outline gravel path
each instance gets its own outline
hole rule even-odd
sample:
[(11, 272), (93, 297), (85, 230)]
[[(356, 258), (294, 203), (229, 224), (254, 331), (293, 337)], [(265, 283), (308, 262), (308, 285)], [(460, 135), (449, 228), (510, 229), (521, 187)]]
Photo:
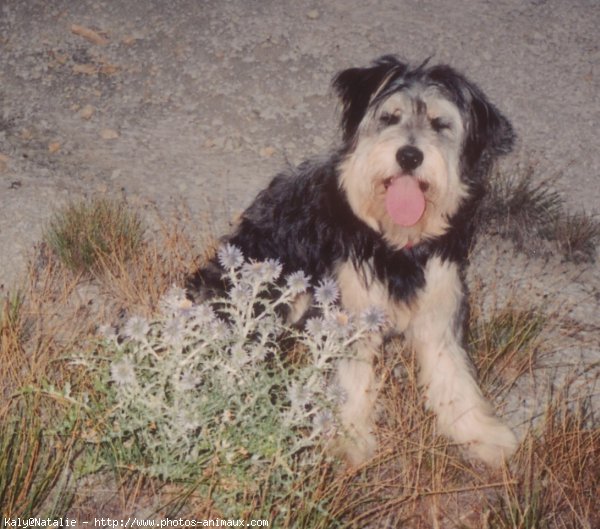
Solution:
[[(339, 69), (364, 63), (381, 54), (394, 52), (415, 63), (433, 55), (433, 61), (449, 62), (478, 82), (514, 123), (520, 137), (520, 154), (537, 164), (539, 177), (552, 178), (574, 208), (598, 212), (600, 160), (596, 128), (600, 120), (599, 40), (600, 10), (594, 0), (524, 2), (519, 0), (437, 2), (396, 0), (315, 2), (178, 0), (174, 1), (42, 0), (1, 0), (0, 9), (0, 283), (7, 287), (14, 281), (26, 253), (56, 206), (70, 198), (106, 191), (124, 191), (130, 200), (167, 206), (185, 203), (199, 220), (208, 211), (218, 228), (250, 201), (255, 193), (281, 165), (323, 152), (336, 141), (336, 108), (328, 83)], [(90, 37), (73, 25), (95, 30)]]
[[(348, 0), (283, 2), (272, 0), (147, 0), (0, 0), (0, 293), (12, 289), (29, 250), (57, 206), (70, 199), (102, 193), (123, 193), (133, 205), (156, 205), (162, 211), (188, 207), (195, 222), (204, 227), (209, 217), (219, 233), (281, 166), (325, 151), (336, 142), (336, 105), (329, 87), (330, 79), (339, 69), (364, 64), (380, 54), (395, 53), (415, 64), (432, 55), (434, 62), (448, 62), (474, 79), (513, 122), (520, 138), (517, 152), (505, 162), (507, 170), (524, 160), (535, 165), (538, 178), (550, 179), (564, 195), (570, 210), (600, 211), (600, 151), (597, 138), (599, 115), (600, 11), (596, 0), (495, 0), (456, 0), (448, 3), (431, 0)], [(597, 327), (600, 278), (597, 265), (581, 270), (559, 263), (523, 262), (506, 249), (499, 264), (483, 252), (479, 267), (502, 271), (505, 282), (529, 281), (527, 288), (573, 308), (576, 320)], [(580, 346), (591, 362), (599, 358), (598, 333), (592, 332), (591, 345)]]

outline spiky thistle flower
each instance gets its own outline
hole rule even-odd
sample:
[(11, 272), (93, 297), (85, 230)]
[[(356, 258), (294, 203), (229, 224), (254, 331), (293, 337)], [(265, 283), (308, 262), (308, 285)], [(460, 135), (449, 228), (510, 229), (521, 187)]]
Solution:
[(310, 278), (302, 271), (297, 271), (287, 276), (286, 283), (289, 290), (292, 295), (296, 295), (301, 294), (307, 291), (309, 287), (310, 283)]
[(236, 270), (242, 266), (244, 262), (244, 258), (243, 254), (241, 250), (235, 246), (230, 244), (226, 244), (218, 250), (218, 260), (220, 264), (224, 269), (229, 270)]
[(110, 370), (111, 380), (119, 386), (133, 386), (136, 382), (136, 375), (134, 365), (129, 357), (124, 357), (115, 361), (111, 365)]
[(150, 326), (147, 320), (141, 317), (137, 316), (132, 316), (126, 323), (123, 329), (122, 333), (125, 338), (136, 341), (142, 341), (146, 340), (147, 335), (150, 329)]
[(315, 291), (315, 301), (322, 306), (329, 306), (335, 304), (339, 297), (339, 290), (337, 285), (332, 278), (323, 278), (320, 282)]
[(380, 330), (385, 325), (386, 321), (386, 316), (384, 312), (381, 308), (374, 306), (370, 307), (361, 314), (360, 319), (361, 324), (366, 328), (367, 332), (376, 332)]

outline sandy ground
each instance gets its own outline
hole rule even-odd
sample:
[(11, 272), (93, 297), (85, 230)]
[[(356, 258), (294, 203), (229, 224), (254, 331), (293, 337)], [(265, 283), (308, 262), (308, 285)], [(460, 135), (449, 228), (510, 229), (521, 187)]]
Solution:
[[(14, 287), (27, 254), (58, 205), (75, 198), (103, 193), (123, 194), (133, 205), (163, 212), (187, 210), (201, 231), (210, 222), (219, 233), (281, 166), (324, 152), (337, 142), (336, 104), (328, 83), (341, 68), (362, 65), (381, 54), (394, 53), (415, 64), (432, 55), (432, 62), (447, 62), (474, 79), (512, 121), (520, 137), (516, 153), (505, 161), (506, 171), (521, 162), (534, 163), (538, 178), (551, 179), (574, 211), (598, 212), (600, 201), (600, 153), (597, 136), (600, 84), (600, 11), (596, 0), (458, 0), (443, 2), (428, 0), (277, 1), (273, 0), (77, 0), (0, 0), (0, 294)], [(526, 260), (503, 248), (483, 250), (479, 258), (492, 269), (500, 284), (509, 284), (515, 293), (535, 291), (535, 298), (572, 312), (575, 319), (588, 327), (589, 341), (573, 352), (591, 362), (599, 358), (597, 318), (600, 280), (597, 264), (583, 269), (564, 264)]]

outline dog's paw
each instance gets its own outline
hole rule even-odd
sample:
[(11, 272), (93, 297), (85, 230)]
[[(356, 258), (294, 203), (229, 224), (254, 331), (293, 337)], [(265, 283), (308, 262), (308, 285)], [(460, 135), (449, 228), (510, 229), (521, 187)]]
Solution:
[(517, 449), (518, 443), (517, 438), (509, 427), (497, 417), (489, 403), (478, 394), (474, 394), (473, 398), (468, 401), (458, 401), (442, 409), (446, 412), (438, 414), (438, 426), (441, 432), (451, 438), (458, 444), (466, 449), (470, 455), (481, 460), (490, 466), (495, 467), (501, 466), (503, 462), (509, 459)]
[(375, 455), (377, 447), (377, 441), (375, 435), (367, 431), (360, 433), (356, 432), (352, 435), (347, 434), (339, 437), (335, 443), (332, 450), (335, 455), (345, 460), (351, 467), (357, 467), (363, 464)]
[(518, 446), (518, 441), (511, 429), (493, 414), (479, 415), (477, 422), (473, 424), (473, 429), (470, 438), (464, 443), (469, 453), (473, 456), (484, 462), (491, 467), (499, 467), (514, 454)]

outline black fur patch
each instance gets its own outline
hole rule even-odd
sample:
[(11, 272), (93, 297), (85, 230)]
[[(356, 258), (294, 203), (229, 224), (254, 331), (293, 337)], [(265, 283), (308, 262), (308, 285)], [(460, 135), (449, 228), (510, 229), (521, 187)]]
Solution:
[[(337, 168), (339, 157), (335, 156), (323, 163), (307, 162), (298, 167), (296, 171), (278, 175), (245, 212), (236, 231), (223, 240), (240, 248), (246, 258), (252, 260), (277, 259), (282, 263), (284, 275), (300, 270), (311, 276), (314, 283), (326, 276), (333, 276), (337, 264), (350, 260), (358, 267), (368, 265), (372, 270), (376, 278), (388, 284), (391, 295), (397, 299), (409, 299), (424, 282), (423, 267), (431, 250), (426, 250), (425, 246), (409, 250), (393, 250), (382, 237), (354, 215), (343, 192), (339, 189)], [(211, 265), (196, 272), (187, 286), (194, 290), (205, 288), (216, 281), (220, 284), (220, 274), (215, 260)]]

